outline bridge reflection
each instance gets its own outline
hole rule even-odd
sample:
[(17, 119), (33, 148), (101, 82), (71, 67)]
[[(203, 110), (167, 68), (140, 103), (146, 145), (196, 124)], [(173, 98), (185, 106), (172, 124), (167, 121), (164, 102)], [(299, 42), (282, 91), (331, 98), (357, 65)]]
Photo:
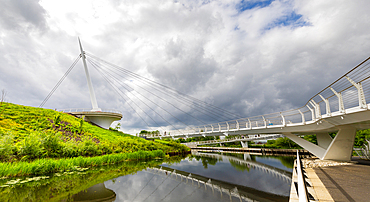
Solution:
[(146, 171), (158, 175), (165, 176), (173, 180), (181, 182), (186, 185), (198, 187), (198, 190), (204, 190), (202, 191), (212, 190), (213, 195), (218, 195), (220, 198), (227, 197), (232, 201), (233, 196), (241, 201), (286, 201), (287, 197), (266, 192), (262, 191), (252, 188), (235, 184), (230, 183), (223, 181), (211, 178), (207, 178), (203, 176), (173, 169), (167, 167), (163, 167), (157, 168), (151, 168)]

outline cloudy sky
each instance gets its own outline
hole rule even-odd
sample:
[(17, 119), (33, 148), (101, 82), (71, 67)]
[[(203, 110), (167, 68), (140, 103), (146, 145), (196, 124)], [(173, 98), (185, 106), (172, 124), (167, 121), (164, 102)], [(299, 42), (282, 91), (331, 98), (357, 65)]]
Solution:
[[(370, 55), (370, 18), (368, 10), (370, 1), (366, 0), (349, 1), (341, 0), (260, 0), (153, 0), (131, 1), (107, 0), (66, 0), (62, 1), (40, 0), (0, 0), (0, 88), (7, 92), (6, 101), (29, 106), (38, 107), (51, 90), (68, 69), (79, 54), (79, 50), (77, 37), (80, 37), (86, 52), (138, 74), (229, 111), (245, 117), (280, 111), (303, 106), (310, 98)], [(52, 109), (73, 108), (91, 108), (86, 81), (81, 60), (43, 107)], [(89, 67), (99, 106), (103, 108), (114, 108), (123, 112), (124, 118), (121, 122), (123, 131), (134, 133), (143, 129), (149, 129), (137, 115), (117, 93), (112, 89), (95, 69)], [(143, 112), (138, 111), (151, 126), (155, 127)], [(172, 116), (163, 115), (172, 123), (178, 123)], [(169, 107), (170, 112), (181, 117), (181, 113)], [(153, 113), (153, 119), (159, 118)], [(165, 126), (166, 122), (158, 121)]]

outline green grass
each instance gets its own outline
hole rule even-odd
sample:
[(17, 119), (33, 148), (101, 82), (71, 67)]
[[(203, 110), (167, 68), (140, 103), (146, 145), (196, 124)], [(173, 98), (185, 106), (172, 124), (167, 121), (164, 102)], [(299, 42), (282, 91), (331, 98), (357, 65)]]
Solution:
[(152, 159), (158, 157), (163, 158), (167, 154), (175, 152), (183, 153), (189, 150), (186, 146), (173, 142), (167, 143), (150, 141), (115, 130), (106, 130), (93, 125), (71, 115), (48, 109), (30, 107), (8, 103), (3, 103), (0, 107), (1, 114), (0, 115), (0, 177), (24, 176), (33, 175), (42, 175), (50, 173), (79, 170), (81, 168), (86, 168), (117, 163), (129, 160)]
[(0, 163), (0, 176), (11, 177), (19, 176), (38, 175), (44, 175), (52, 173), (70, 171), (77, 171), (82, 168), (87, 168), (106, 165), (120, 163), (124, 161), (131, 160), (142, 160), (158, 158), (163, 158), (165, 155), (162, 150), (156, 150), (154, 151), (140, 151), (131, 153), (127, 153), (113, 154), (101, 156), (91, 157), (77, 157), (73, 158), (53, 159), (38, 159), (31, 162), (10, 162)]
[(0, 162), (7, 162), (32, 161), (36, 159), (49, 158), (67, 158), (83, 156), (87, 157), (111, 154), (128, 153), (142, 151), (162, 150), (166, 154), (174, 152), (182, 153), (189, 150), (186, 146), (176, 143), (165, 144), (161, 142), (150, 141), (114, 130), (106, 130), (95, 126), (71, 115), (48, 109), (30, 107), (8, 103), (3, 103), (0, 108), (1, 113), (0, 116)]

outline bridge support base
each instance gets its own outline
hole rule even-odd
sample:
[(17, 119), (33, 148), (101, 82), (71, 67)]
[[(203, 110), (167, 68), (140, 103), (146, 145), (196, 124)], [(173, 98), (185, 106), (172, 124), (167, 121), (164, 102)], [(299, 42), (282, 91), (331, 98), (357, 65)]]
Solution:
[(246, 140), (245, 142), (241, 141), (241, 144), (243, 148), (248, 148), (248, 142)]
[(287, 137), (298, 144), (302, 147), (321, 159), (322, 160), (331, 160), (346, 161), (350, 161), (351, 159), (354, 142), (356, 133), (356, 129), (352, 127), (348, 126), (340, 126), (337, 134), (333, 140), (328, 133), (319, 133), (315, 135), (317, 135), (318, 145), (314, 144), (303, 139), (291, 133), (282, 133)]

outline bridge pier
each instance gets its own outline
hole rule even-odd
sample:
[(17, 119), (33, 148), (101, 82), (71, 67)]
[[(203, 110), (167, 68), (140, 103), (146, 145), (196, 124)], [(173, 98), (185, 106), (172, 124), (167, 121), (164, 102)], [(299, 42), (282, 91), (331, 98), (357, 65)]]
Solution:
[(318, 142), (318, 145), (312, 143), (291, 133), (282, 133), (287, 137), (298, 144), (302, 147), (321, 159), (322, 160), (330, 160), (347, 161), (351, 161), (353, 147), (356, 133), (356, 128), (349, 126), (338, 126), (339, 130), (337, 134), (333, 140), (328, 133), (320, 133), (316, 134)]
[(242, 141), (240, 142), (243, 148), (248, 148), (248, 142), (246, 141), (242, 142), (244, 141)]
[(318, 146), (323, 147), (321, 148), (327, 149), (330, 145), (331, 141), (332, 143), (332, 137), (328, 134), (330, 133), (316, 133), (317, 143), (318, 141)]

